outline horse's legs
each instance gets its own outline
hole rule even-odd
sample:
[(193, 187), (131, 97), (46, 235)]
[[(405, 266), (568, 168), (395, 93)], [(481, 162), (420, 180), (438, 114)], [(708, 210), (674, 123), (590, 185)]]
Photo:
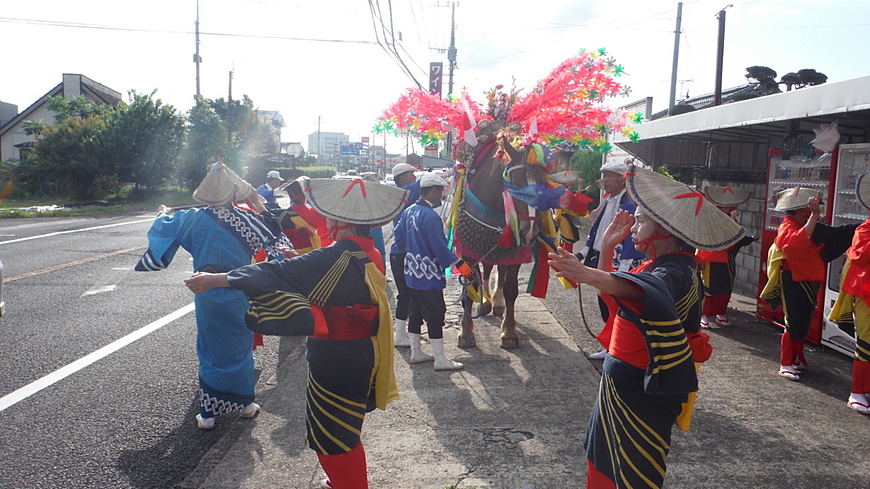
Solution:
[(506, 274), (505, 275), (504, 266), (498, 266), (496, 273), (496, 286), (494, 294), (492, 296), (492, 304), (493, 302), (492, 311), (494, 316), (501, 317), (504, 315), (505, 307), (505, 297), (504, 286)]
[(501, 348), (509, 350), (519, 348), (519, 339), (516, 330), (516, 324), (514, 310), (515, 303), (519, 294), (518, 285), (518, 278), (520, 265), (510, 265), (508, 266), (499, 266), (499, 279), (500, 285), (499, 289), (503, 291), (503, 295), (505, 304), (504, 315), (501, 325)]
[(490, 282), (493, 269), (493, 265), (489, 264), (482, 264), (482, 286), (484, 293), (484, 297), (490, 297), (490, 300), (484, 303), (480, 304), (478, 314), (480, 316), (484, 316), (490, 313), (493, 308), (492, 296)]
[[(472, 308), (474, 304), (470, 298), (464, 297), (462, 300), (463, 311), (460, 322), (460, 333), (458, 337), (458, 347), (465, 349), (476, 347), (476, 340), (474, 332), (474, 324), (471, 315)], [(492, 270), (492, 265), (484, 265), (482, 280), (482, 288), (488, 291), (488, 277)], [(481, 304), (481, 309), (478, 315), (484, 315), (489, 311), (483, 312), (484, 305), (491, 307), (490, 303)]]
[(474, 324), (470, 313), (473, 302), (468, 297), (464, 297), (462, 300), (463, 311), (460, 322), (460, 332), (457, 345), (459, 348), (466, 349), (476, 347), (476, 340), (474, 332)]

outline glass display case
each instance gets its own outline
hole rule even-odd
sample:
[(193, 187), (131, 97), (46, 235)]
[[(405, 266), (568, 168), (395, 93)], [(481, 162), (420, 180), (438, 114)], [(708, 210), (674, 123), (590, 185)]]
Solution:
[[(828, 153), (816, 152), (809, 155), (793, 155), (787, 158), (781, 150), (772, 150), (769, 155), (768, 178), (764, 223), (761, 239), (761, 263), (758, 287), (759, 296), (767, 281), (766, 259), (768, 251), (774, 240), (785, 213), (775, 209), (778, 195), (783, 190), (799, 186), (820, 190), (823, 198), (820, 222), (830, 224), (830, 216), (828, 212), (828, 203), (832, 201), (835, 176), (838, 163), (838, 150)], [(770, 303), (758, 298), (756, 316), (784, 328), (784, 319), (781, 304), (774, 308)], [(812, 316), (808, 340), (817, 343), (821, 342), (823, 325), (822, 308), (817, 308)], [(820, 291), (819, 301), (825, 292)]]
[[(858, 202), (855, 192), (857, 178), (863, 174), (870, 174), (870, 143), (840, 145), (836, 176), (832, 185), (831, 212), (830, 225), (837, 226), (847, 224), (859, 224), (867, 219), (870, 212)], [(855, 346), (854, 332), (841, 330), (837, 324), (826, 320), (839, 294), (841, 273), (845, 260), (845, 256), (841, 256), (830, 263), (826, 282), (823, 314), (824, 318), (821, 335), (821, 343), (847, 355), (853, 355)]]

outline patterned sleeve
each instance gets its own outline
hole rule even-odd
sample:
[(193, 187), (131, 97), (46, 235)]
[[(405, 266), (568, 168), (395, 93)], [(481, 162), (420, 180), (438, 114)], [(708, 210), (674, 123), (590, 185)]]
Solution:
[(456, 263), (460, 259), (448, 247), (446, 236), (443, 230), (443, 224), (440, 218), (435, 211), (430, 209), (425, 213), (426, 219), (425, 231), (429, 245), (439, 264), (442, 268), (446, 268)]
[(327, 248), (317, 249), (297, 257), (280, 261), (273, 260), (244, 266), (228, 272), (227, 277), (230, 288), (244, 291), (248, 296), (275, 291), (282, 291), (299, 294), (308, 297), (312, 303), (320, 305), (343, 299), (347, 303), (368, 303), (370, 296), (368, 289), (355, 287), (341, 287), (346, 277), (356, 276), (357, 280), (348, 282), (359, 283), (363, 280), (364, 268), (361, 261), (355, 258), (365, 253), (356, 249), (348, 249), (348, 245), (341, 240), (336, 244)]
[(180, 245), (180, 237), (191, 220), (194, 210), (176, 211), (173, 215), (165, 215), (156, 219), (148, 232), (148, 248), (135, 266), (134, 271), (158, 271), (167, 268), (171, 262)]
[(645, 339), (650, 359), (644, 379), (644, 390), (649, 394), (658, 395), (694, 392), (698, 386), (693, 356), (670, 286), (664, 277), (654, 273), (635, 273), (615, 272), (615, 276), (627, 280), (643, 289), (644, 294), (642, 310), (638, 314), (620, 298), (614, 298), (620, 305), (620, 314), (632, 321), (641, 331)]

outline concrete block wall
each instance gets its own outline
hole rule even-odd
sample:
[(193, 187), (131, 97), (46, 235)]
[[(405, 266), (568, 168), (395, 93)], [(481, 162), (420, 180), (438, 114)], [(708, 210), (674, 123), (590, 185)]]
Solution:
[(737, 222), (745, 228), (748, 235), (758, 237), (757, 241), (741, 249), (736, 258), (736, 270), (734, 291), (754, 298), (758, 291), (759, 275), (763, 261), (761, 256), (761, 244), (760, 239), (764, 221), (766, 183), (737, 183), (718, 181), (704, 181), (704, 185), (730, 186), (748, 190), (752, 192), (750, 199), (738, 208), (740, 212)]

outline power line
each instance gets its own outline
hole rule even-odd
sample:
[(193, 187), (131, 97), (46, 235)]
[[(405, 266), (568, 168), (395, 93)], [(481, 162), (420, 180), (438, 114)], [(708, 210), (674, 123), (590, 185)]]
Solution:
[(396, 48), (395, 37), (392, 18), (392, 7), (391, 2), (388, 2), (389, 9), (388, 13), (390, 17), (389, 24), (389, 28), (384, 21), (379, 0), (368, 0), (372, 19), (373, 27), (377, 43), (400, 68), (405, 74), (418, 88), (423, 89), (423, 85), (419, 82), (405, 63), (401, 56)]
[[(195, 33), (191, 31), (184, 31), (153, 29), (134, 28), (102, 25), (67, 22), (52, 21), (36, 19), (21, 19), (0, 17), (0, 22), (17, 23), (55, 27), (87, 29), (162, 34), (169, 34), (190, 35)], [(323, 39), (315, 38), (308, 38), (251, 34), (226, 33), (222, 32), (207, 32), (201, 31), (200, 35), (220, 37), (228, 37), (256, 39), (313, 42), (363, 44), (373, 45), (377, 42), (362, 40)]]

